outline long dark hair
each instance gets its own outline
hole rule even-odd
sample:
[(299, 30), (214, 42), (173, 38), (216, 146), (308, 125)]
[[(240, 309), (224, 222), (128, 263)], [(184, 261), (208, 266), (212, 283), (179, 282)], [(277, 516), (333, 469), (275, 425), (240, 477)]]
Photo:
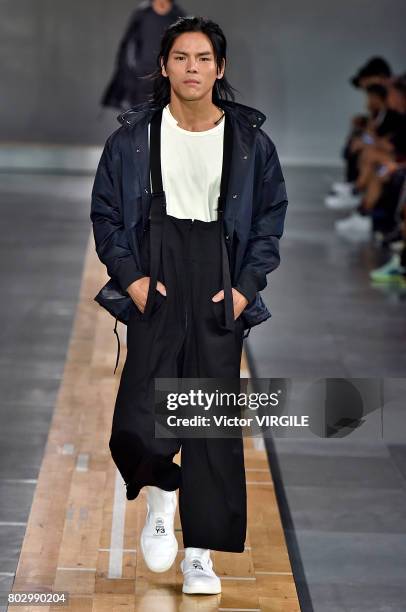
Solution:
[[(223, 32), (219, 25), (209, 19), (202, 17), (186, 16), (188, 17), (181, 17), (174, 23), (167, 28), (162, 38), (160, 50), (157, 59), (157, 67), (155, 71), (147, 76), (153, 80), (153, 92), (149, 101), (158, 106), (164, 106), (170, 102), (170, 84), (169, 79), (163, 76), (161, 72), (161, 60), (166, 68), (170, 51), (176, 39), (182, 34), (186, 32), (202, 32), (208, 37), (212, 44), (218, 72), (222, 69), (223, 60), (226, 60), (227, 43)], [(224, 74), (221, 79), (217, 79), (213, 87), (212, 99), (214, 103), (216, 100), (227, 99), (235, 100), (234, 91), (238, 91), (230, 85)]]

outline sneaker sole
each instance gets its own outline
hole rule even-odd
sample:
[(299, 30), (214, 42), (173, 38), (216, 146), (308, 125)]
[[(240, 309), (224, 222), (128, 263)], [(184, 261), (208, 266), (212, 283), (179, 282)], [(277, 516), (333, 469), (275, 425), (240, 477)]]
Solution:
[(354, 240), (366, 239), (370, 240), (371, 239), (371, 235), (369, 231), (362, 232), (350, 231), (342, 229), (337, 229), (336, 227), (336, 232), (339, 236), (349, 240), (355, 239)]
[(338, 204), (334, 204), (326, 202), (325, 203), (326, 208), (330, 209), (331, 210), (349, 210), (354, 209), (360, 204), (358, 203)]
[(388, 276), (374, 276), (370, 275), (370, 279), (375, 282), (380, 283), (396, 283), (401, 282), (405, 279), (402, 275), (398, 274), (394, 275)]
[(212, 595), (221, 593), (221, 586), (216, 588), (202, 585), (201, 587), (196, 587), (187, 586), (183, 585), (182, 590), (183, 593), (188, 594), (212, 594)]
[(363, 229), (354, 229), (347, 226), (345, 226), (335, 225), (335, 230), (339, 233), (344, 233), (348, 234), (357, 235), (371, 234), (371, 230), (369, 228)]

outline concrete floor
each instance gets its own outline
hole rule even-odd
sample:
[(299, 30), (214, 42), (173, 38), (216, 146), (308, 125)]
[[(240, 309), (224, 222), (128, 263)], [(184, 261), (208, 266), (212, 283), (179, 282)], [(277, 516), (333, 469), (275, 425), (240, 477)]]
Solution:
[(333, 180), (341, 176), (329, 169), (309, 168), (305, 169), (291, 168), (285, 171), (289, 203), (285, 226), (286, 230), (281, 242), (281, 266), (268, 276), (268, 286), (262, 294), (272, 313), (273, 317), (250, 332), (249, 343), (255, 353), (256, 370), (259, 377), (406, 377), (406, 290), (383, 292), (370, 286), (368, 271), (380, 265), (389, 256), (369, 244), (358, 245), (349, 243), (336, 236), (333, 230), (334, 220), (349, 214), (330, 211), (324, 207), (323, 196)]
[[(290, 444), (288, 439), (268, 444), (286, 530), (305, 611), (336, 612), (342, 611), (401, 612), (406, 600), (402, 579), (406, 574), (405, 503), (406, 456), (401, 392), (406, 376), (404, 295), (381, 293), (369, 286), (367, 271), (381, 261), (384, 255), (369, 245), (355, 246), (341, 242), (332, 231), (333, 220), (339, 216), (324, 209), (321, 197), (335, 174), (332, 170), (314, 169), (290, 169), (285, 172), (290, 202), (281, 250), (282, 266), (273, 273), (264, 296), (273, 313), (273, 318), (249, 334), (248, 345), (258, 377), (397, 377), (399, 385), (387, 390), (392, 439), (361, 444), (331, 445), (332, 440)], [(12, 584), (63, 368), (80, 286), (85, 250), (90, 229), (89, 210), (92, 178), (54, 175), (0, 174), (0, 196), (3, 232), (0, 247), (1, 290), (4, 297), (0, 304), (2, 319), (0, 365), (0, 596), (8, 592)]]

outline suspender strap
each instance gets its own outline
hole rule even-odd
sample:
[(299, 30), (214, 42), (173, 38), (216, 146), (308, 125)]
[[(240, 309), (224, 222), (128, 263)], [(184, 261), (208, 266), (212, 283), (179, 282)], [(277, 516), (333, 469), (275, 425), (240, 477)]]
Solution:
[(230, 266), (224, 232), (224, 212), (231, 167), (231, 162), (233, 147), (233, 134), (232, 127), (227, 112), (224, 117), (225, 122), (224, 127), (223, 154), (222, 170), (220, 190), (220, 195), (218, 199), (218, 210), (219, 230), (221, 245), (222, 271), (224, 296), (225, 318), (225, 326), (228, 330), (233, 331), (235, 325)]
[(150, 281), (148, 294), (144, 314), (145, 319), (150, 316), (155, 299), (161, 255), (162, 238), (163, 222), (166, 210), (166, 203), (165, 194), (163, 190), (162, 182), (160, 144), (161, 146), (161, 130), (162, 108), (152, 116), (150, 127), (150, 165), (152, 188), (152, 196), (150, 212)]
[(150, 165), (152, 188), (153, 193), (163, 192), (161, 165), (160, 153), (161, 145), (161, 129), (162, 109), (160, 109), (152, 116), (150, 127)]
[[(146, 306), (144, 312), (145, 319), (150, 316), (155, 298), (161, 254), (163, 221), (166, 211), (166, 201), (162, 183), (161, 160), (161, 130), (162, 108), (152, 116), (150, 127), (150, 164), (152, 188), (152, 198), (150, 216), (150, 258), (150, 282)], [(221, 244), (221, 252), (225, 315), (225, 326), (229, 331), (234, 331), (234, 313), (229, 259), (224, 234), (224, 212), (231, 167), (231, 162), (233, 147), (233, 130), (227, 112), (224, 117), (224, 128), (223, 155), (220, 194), (218, 201), (218, 219), (219, 233)]]
[(222, 214), (224, 211), (230, 174), (231, 168), (231, 161), (233, 146), (233, 132), (229, 116), (225, 112), (224, 119), (225, 122), (224, 127), (223, 152), (222, 169), (220, 189), (220, 195), (218, 199), (218, 212)]

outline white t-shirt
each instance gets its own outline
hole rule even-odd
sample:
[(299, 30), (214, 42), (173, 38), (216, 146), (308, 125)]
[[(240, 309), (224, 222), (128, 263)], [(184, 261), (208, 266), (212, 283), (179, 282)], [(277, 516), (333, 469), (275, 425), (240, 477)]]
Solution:
[(188, 218), (209, 221), (217, 220), (217, 210), (221, 178), (223, 155), (224, 117), (218, 124), (209, 130), (201, 131), (188, 131), (178, 126), (167, 105), (163, 110), (161, 126), (161, 161), (163, 189), (166, 195), (167, 213), (178, 218)]

